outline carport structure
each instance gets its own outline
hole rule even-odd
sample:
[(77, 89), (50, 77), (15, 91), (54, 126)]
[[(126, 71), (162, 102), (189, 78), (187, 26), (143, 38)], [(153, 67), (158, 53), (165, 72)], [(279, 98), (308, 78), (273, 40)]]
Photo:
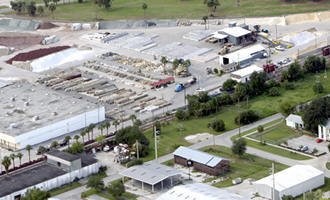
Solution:
[(183, 174), (179, 171), (175, 169), (158, 163), (153, 162), (149, 162), (141, 165), (139, 165), (133, 166), (119, 173), (124, 177), (122, 178), (127, 177), (133, 179), (133, 180), (141, 182), (142, 190), (144, 190), (145, 184), (147, 184), (151, 186), (152, 190), (154, 193), (155, 185), (160, 183), (161, 184), (161, 188), (162, 190), (164, 186), (164, 182), (170, 180), (170, 186), (173, 186), (173, 182)]

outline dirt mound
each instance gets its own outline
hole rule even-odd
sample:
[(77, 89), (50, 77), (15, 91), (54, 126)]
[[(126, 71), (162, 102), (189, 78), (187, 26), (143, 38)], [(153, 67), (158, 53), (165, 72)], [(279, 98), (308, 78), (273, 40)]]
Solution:
[(57, 27), (58, 27), (58, 26), (50, 22), (42, 22), (41, 24), (40, 22), (39, 29), (51, 29)]
[(58, 47), (45, 48), (31, 51), (24, 53), (17, 54), (17, 55), (10, 59), (6, 61), (8, 64), (12, 64), (13, 61), (25, 61), (32, 60), (54, 53), (70, 48), (70, 46), (56, 46)]

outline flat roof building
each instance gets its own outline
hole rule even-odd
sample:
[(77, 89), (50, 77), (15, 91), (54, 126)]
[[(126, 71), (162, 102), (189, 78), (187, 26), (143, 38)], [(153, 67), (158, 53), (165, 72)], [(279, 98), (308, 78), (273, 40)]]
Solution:
[(304, 127), (304, 123), (301, 116), (293, 114), (291, 114), (285, 119), (286, 121), (286, 125), (292, 128), (297, 129), (303, 129)]
[(259, 67), (256, 65), (252, 65), (248, 66), (238, 70), (231, 73), (231, 78), (236, 81), (239, 82), (245, 83), (249, 81), (251, 79), (249, 79), (253, 72), (263, 72), (263, 69)]
[(54, 91), (41, 86), (33, 85), (24, 81), (12, 83), (0, 88), (0, 145), (8, 148), (19, 149), (23, 149), (27, 145), (34, 145), (85, 127), (92, 123), (97, 123), (105, 120), (105, 112), (104, 107), (85, 101), (71, 97), (71, 96)]
[[(89, 155), (74, 155), (64, 152), (58, 154), (60, 157), (55, 156), (51, 157), (47, 157), (47, 161), (30, 166), (14, 171), (7, 176), (7, 175), (0, 176), (0, 183), (1, 187), (0, 194), (0, 200), (13, 200), (18, 199), (25, 194), (26, 191), (35, 187), (44, 190), (50, 190), (72, 182), (77, 178), (83, 178), (98, 172), (100, 166), (96, 159)], [(63, 156), (68, 158), (72, 156), (76, 158), (80, 163), (80, 167), (75, 169), (71, 168), (71, 169), (63, 167), (63, 161), (58, 162), (58, 159), (61, 159)], [(52, 152), (59, 151), (56, 150)]]
[(250, 30), (240, 27), (228, 27), (221, 30), (217, 31), (218, 34), (227, 35), (227, 42), (234, 43), (232, 44), (236, 45), (246, 44), (252, 41), (252, 33)]
[(224, 158), (219, 157), (205, 152), (189, 148), (189, 147), (180, 146), (180, 147), (173, 152), (174, 158), (174, 162), (181, 165), (186, 166), (188, 166), (188, 161), (192, 162), (192, 166), (197, 170), (204, 172), (208, 174), (216, 176), (228, 172), (230, 168), (229, 160)]
[(236, 70), (238, 65), (241, 66), (246, 66), (250, 64), (254, 59), (267, 57), (266, 56), (268, 55), (265, 48), (260, 44), (255, 44), (257, 45), (250, 46), (228, 54), (222, 55), (219, 56), (219, 62), (221, 69), (225, 71), (226, 72), (230, 72)]
[[(279, 172), (274, 175), (275, 181), (275, 200), (279, 200), (285, 195), (290, 195), (296, 197), (304, 193), (312, 190), (324, 185), (324, 172), (321, 171), (309, 165), (296, 165)], [(272, 200), (273, 180), (273, 176), (269, 176), (254, 182), (256, 192), (261, 196)]]
[(243, 197), (239, 195), (226, 191), (227, 190), (217, 188), (206, 184), (200, 183), (192, 183), (194, 184), (190, 184), (177, 186), (171, 189), (156, 199), (159, 200), (249, 200), (249, 198)]

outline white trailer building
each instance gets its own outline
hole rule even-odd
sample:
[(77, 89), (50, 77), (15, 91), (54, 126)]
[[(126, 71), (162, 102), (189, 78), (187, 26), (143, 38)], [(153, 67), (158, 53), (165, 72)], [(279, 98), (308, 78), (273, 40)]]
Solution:
[(286, 119), (286, 125), (292, 128), (297, 129), (303, 129), (304, 127), (304, 123), (301, 116), (293, 114), (290, 114)]
[[(321, 171), (309, 165), (296, 165), (284, 170), (279, 172), (274, 175), (275, 183), (275, 200), (281, 200), (284, 195), (290, 195), (294, 197), (298, 196), (304, 193), (317, 188), (324, 185), (324, 172)], [(273, 188), (273, 176), (269, 176), (254, 182), (255, 188), (255, 192), (261, 196), (272, 200)]]
[(231, 78), (236, 81), (239, 82), (245, 83), (249, 81), (249, 79), (253, 72), (263, 72), (263, 69), (255, 65), (250, 65), (250, 66), (240, 69), (231, 73)]
[(15, 83), (6, 85), (0, 89), (0, 145), (7, 148), (16, 149), (22, 149), (26, 147), (26, 145), (34, 145), (66, 134), (83, 128), (92, 123), (97, 123), (105, 120), (105, 108), (89, 102), (74, 98), (68, 95), (62, 94), (40, 86), (36, 86), (25, 82), (17, 82)]

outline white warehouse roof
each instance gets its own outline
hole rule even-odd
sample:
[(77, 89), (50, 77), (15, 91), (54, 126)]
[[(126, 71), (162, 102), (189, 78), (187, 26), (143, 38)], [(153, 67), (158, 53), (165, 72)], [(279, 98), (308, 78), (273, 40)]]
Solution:
[(252, 32), (248, 30), (240, 27), (227, 27), (229, 28), (225, 28), (220, 31), (223, 32), (226, 34), (236, 37), (240, 37), (251, 33)]
[[(318, 176), (323, 175), (324, 177), (324, 172), (321, 171), (309, 165), (296, 165), (284, 170), (283, 170), (279, 172), (274, 175), (275, 179), (275, 189), (280, 192), (305, 182)], [(266, 185), (272, 188), (273, 186), (273, 181), (272, 176), (268, 176), (253, 183), (256, 184), (261, 184)]]
[(235, 75), (240, 77), (244, 77), (250, 75), (254, 72), (261, 72), (264, 70), (256, 65), (250, 65), (250, 66), (240, 69), (236, 71), (232, 72), (232, 75)]
[(291, 114), (285, 119), (287, 120), (295, 122), (295, 123), (304, 124), (304, 123), (301, 116), (293, 114)]
[(159, 200), (249, 200), (249, 198), (246, 198), (236, 194), (228, 192), (228, 191), (211, 186), (206, 184), (200, 183), (193, 183), (195, 184), (190, 184), (177, 186), (168, 191), (156, 199)]
[(261, 51), (265, 51), (265, 49), (261, 44), (258, 44), (245, 48), (239, 50), (225, 55), (219, 56), (222, 57), (228, 58), (230, 63), (236, 62), (240, 62), (251, 58), (253, 54), (257, 53)]
[(188, 160), (192, 160), (192, 161), (196, 162), (212, 167), (214, 167), (223, 160), (228, 160), (226, 159), (206, 153), (202, 151), (197, 150), (182, 146), (181, 146), (173, 152), (173, 155), (178, 156), (184, 158)]

